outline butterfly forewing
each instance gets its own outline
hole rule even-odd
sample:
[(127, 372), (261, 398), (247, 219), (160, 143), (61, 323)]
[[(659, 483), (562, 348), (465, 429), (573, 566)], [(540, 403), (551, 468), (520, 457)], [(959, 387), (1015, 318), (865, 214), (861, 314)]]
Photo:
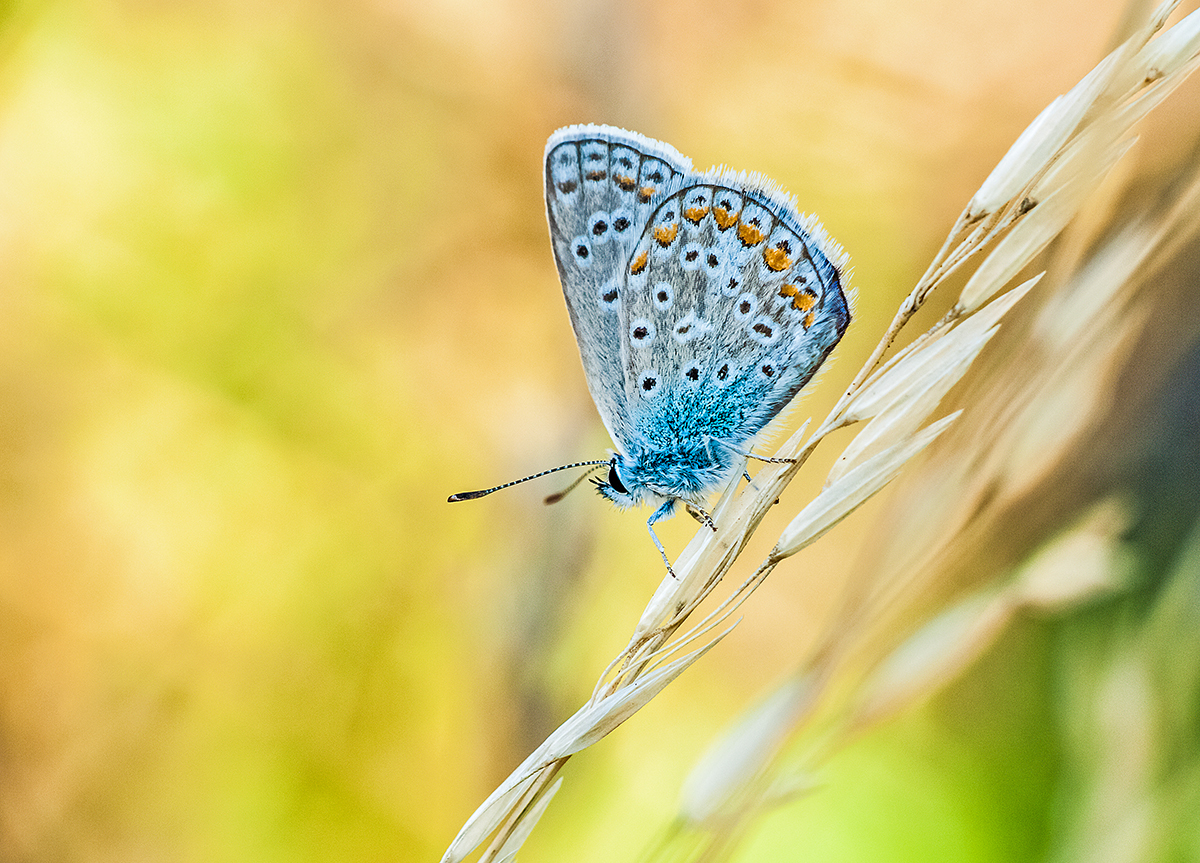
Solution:
[(815, 225), (805, 222), (787, 203), (769, 191), (727, 182), (689, 183), (656, 206), (632, 251), (622, 293), (621, 355), (629, 417), (636, 435), (653, 446), (698, 436), (739, 447), (763, 428), (812, 376), (843, 333), (850, 319), (836, 263), (841, 257)]
[(671, 147), (623, 130), (599, 126), (574, 126), (556, 132), (547, 143), (545, 169), (547, 211), (553, 249), (589, 388), (607, 428), (615, 440), (621, 441), (629, 430), (621, 353), (621, 308), (628, 258), (655, 206), (679, 187), (691, 166), (689, 161)]

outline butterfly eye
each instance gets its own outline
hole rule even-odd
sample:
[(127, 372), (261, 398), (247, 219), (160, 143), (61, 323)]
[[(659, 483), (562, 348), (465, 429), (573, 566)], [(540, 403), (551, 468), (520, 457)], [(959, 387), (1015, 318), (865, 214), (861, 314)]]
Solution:
[(608, 484), (616, 491), (621, 494), (628, 495), (629, 491), (622, 482), (618, 473), (615, 460), (610, 465), (610, 469), (608, 475)]

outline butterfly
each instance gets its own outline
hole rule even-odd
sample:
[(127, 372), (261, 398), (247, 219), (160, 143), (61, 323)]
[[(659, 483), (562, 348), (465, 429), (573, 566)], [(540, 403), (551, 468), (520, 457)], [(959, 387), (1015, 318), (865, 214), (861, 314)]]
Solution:
[(850, 312), (843, 284), (847, 257), (814, 218), (799, 214), (793, 200), (764, 176), (717, 169), (695, 172), (690, 160), (665, 143), (611, 126), (576, 124), (553, 133), (545, 150), (545, 196), (552, 247), (590, 393), (617, 448), (607, 458), (558, 467), (489, 489), (452, 495), (450, 502), (473, 499), (561, 469), (608, 467), (605, 479), (592, 479), (600, 494), (622, 508), (645, 504), (655, 506), (646, 526), (670, 573), (670, 561), (653, 525), (683, 508), (715, 530), (705, 507), (708, 496), (731, 479), (751, 453), (754, 440), (810, 380), (849, 327)]

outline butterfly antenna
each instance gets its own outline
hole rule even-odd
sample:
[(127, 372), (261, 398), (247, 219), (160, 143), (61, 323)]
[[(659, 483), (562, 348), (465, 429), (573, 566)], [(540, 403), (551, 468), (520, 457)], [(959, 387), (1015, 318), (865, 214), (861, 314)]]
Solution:
[[(579, 462), (561, 466), (550, 469), (488, 489), (458, 493), (449, 496), (448, 502), (457, 502), (476, 499), (483, 497), (497, 491), (553, 473), (560, 471), (582, 467), (592, 467), (610, 464), (610, 459)], [(571, 489), (569, 488), (560, 494), (564, 494)], [(578, 481), (571, 486), (571, 488), (578, 484)]]
[[(594, 473), (598, 466), (593, 466), (560, 492), (547, 496), (544, 500), (545, 505), (552, 505), (562, 500), (566, 495), (572, 491), (586, 479)], [(610, 462), (605, 462), (602, 464), (607, 464)]]

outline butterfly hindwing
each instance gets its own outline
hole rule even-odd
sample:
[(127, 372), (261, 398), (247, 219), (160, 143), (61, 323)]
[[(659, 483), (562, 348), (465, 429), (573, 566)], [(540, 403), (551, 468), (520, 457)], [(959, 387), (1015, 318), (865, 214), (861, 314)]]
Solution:
[(612, 126), (571, 126), (554, 133), (546, 146), (545, 181), (547, 212), (553, 249), (588, 385), (603, 420), (611, 435), (620, 443), (627, 435), (629, 427), (621, 355), (621, 314), (623, 283), (629, 256), (654, 208), (682, 183), (691, 169), (690, 161), (669, 146)]
[(621, 355), (626, 399), (634, 433), (653, 447), (684, 439), (702, 437), (740, 448), (782, 410), (818, 368), (848, 326), (849, 314), (838, 271), (844, 256), (815, 223), (798, 215), (785, 197), (739, 177), (716, 174), (689, 177), (688, 183), (656, 206), (630, 256), (622, 297)]

